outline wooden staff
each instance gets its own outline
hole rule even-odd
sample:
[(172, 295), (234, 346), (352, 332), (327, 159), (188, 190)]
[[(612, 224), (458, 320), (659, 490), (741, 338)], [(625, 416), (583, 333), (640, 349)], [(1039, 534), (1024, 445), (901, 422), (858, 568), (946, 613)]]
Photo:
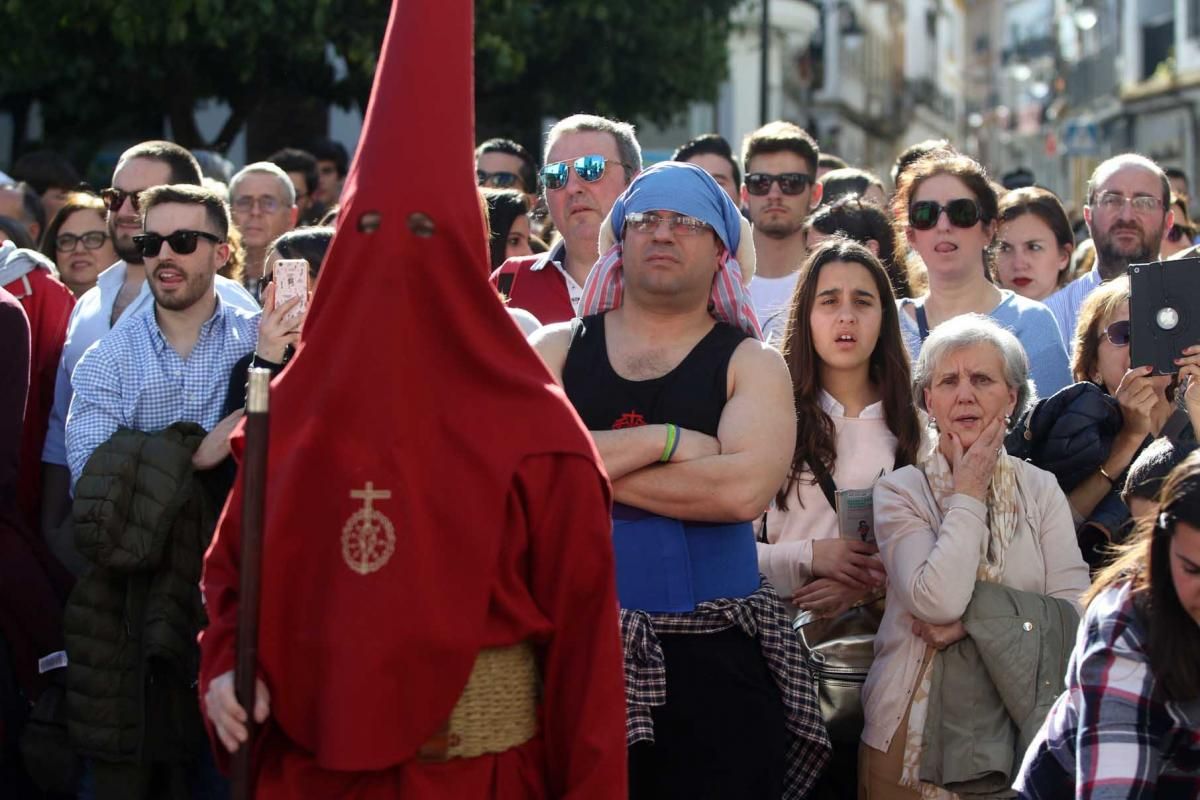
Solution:
[(254, 776), (250, 759), (257, 727), (254, 718), (260, 597), (260, 578), (262, 555), (262, 542), (268, 446), (270, 370), (252, 367), (248, 372), (248, 378), (242, 471), (243, 493), (239, 600), (235, 674), (235, 691), (238, 702), (247, 712), (248, 739), (233, 755), (232, 800), (251, 800), (254, 796)]

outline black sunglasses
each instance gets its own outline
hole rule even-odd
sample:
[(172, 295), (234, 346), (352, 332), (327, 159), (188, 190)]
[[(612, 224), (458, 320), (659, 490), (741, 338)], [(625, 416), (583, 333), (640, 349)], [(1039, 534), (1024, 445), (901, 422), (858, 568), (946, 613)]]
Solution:
[(1130, 341), (1131, 329), (1131, 324), (1129, 320), (1120, 320), (1111, 324), (1105, 329), (1104, 334), (1113, 346), (1119, 347), (1123, 347), (1128, 345)]
[(934, 201), (919, 201), (911, 205), (909, 211), (909, 223), (916, 230), (929, 230), (936, 226), (942, 212), (946, 212), (949, 222), (957, 228), (971, 228), (981, 220), (981, 209), (974, 199), (960, 198), (951, 201), (944, 206)]
[(786, 195), (797, 195), (802, 193), (812, 184), (813, 180), (809, 174), (795, 172), (775, 175), (766, 173), (750, 173), (745, 176), (745, 186), (748, 193), (757, 196), (765, 195), (770, 191), (771, 183), (778, 182), (781, 192)]
[(118, 211), (124, 203), (126, 198), (130, 200), (134, 212), (140, 212), (139, 191), (129, 192), (113, 187), (104, 189), (100, 192), (100, 196), (107, 206), (109, 211), (114, 213)]
[(488, 172), (476, 169), (476, 173), (477, 185), (484, 187), (505, 189), (515, 187), (522, 182), (520, 177), (516, 174), (508, 171)]
[(169, 244), (173, 252), (179, 255), (187, 255), (193, 253), (196, 249), (200, 238), (206, 239), (215, 245), (222, 243), (222, 239), (208, 232), (191, 230), (179, 230), (165, 236), (154, 233), (139, 234), (132, 237), (133, 241), (140, 249), (144, 258), (158, 258), (164, 241)]
[(1189, 226), (1178, 224), (1174, 224), (1168, 232), (1167, 237), (1168, 241), (1175, 243), (1186, 236), (1188, 240), (1195, 236), (1195, 230)]

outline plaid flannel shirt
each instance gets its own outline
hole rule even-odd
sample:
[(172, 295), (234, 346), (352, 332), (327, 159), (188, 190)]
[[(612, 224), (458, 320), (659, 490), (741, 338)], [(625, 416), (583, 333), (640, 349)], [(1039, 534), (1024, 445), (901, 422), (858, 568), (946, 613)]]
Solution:
[(784, 800), (798, 800), (804, 797), (817, 780), (831, 755), (831, 746), (817, 700), (815, 682), (800, 651), (799, 643), (774, 588), (764, 579), (758, 590), (750, 596), (702, 602), (691, 613), (655, 613), (620, 609), (620, 624), (623, 637), (627, 708), (627, 744), (655, 741), (650, 707), (665, 705), (667, 692), (665, 663), (658, 634), (708, 634), (720, 632), (736, 626), (759, 642), (766, 663), (781, 692), (790, 739), (787, 754)]
[(1065, 797), (1086, 800), (1141, 798), (1200, 798), (1200, 699), (1182, 705), (1154, 699), (1155, 683), (1145, 650), (1144, 633), (1128, 582), (1106, 590), (1091, 603), (1079, 632), (1067, 674), (1067, 691), (1058, 698), (1028, 752), (1015, 786), (1023, 799), (1042, 800)]

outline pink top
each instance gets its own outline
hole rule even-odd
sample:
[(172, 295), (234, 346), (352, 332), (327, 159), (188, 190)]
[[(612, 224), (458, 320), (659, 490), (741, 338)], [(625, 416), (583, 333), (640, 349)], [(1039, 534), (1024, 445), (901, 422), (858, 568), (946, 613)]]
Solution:
[[(837, 517), (818, 484), (802, 478), (790, 492), (787, 511), (778, 510), (773, 502), (767, 513), (767, 543), (758, 543), (758, 567), (786, 602), (793, 592), (811, 579), (812, 540), (838, 537)], [(887, 426), (881, 402), (865, 407), (859, 417), (844, 417), (844, 406), (823, 389), (819, 399), (822, 409), (834, 420), (837, 456), (834, 467), (833, 480), (839, 489), (862, 489), (871, 487), (882, 471), (890, 472), (894, 465), (897, 438)]]

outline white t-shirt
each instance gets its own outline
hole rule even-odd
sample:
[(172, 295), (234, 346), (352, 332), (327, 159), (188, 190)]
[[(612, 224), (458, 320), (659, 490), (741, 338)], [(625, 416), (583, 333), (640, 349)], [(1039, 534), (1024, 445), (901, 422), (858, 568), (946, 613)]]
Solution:
[(519, 326), (526, 338), (541, 327), (540, 323), (534, 315), (524, 309), (509, 307), (505, 307), (511, 319)]
[(780, 347), (787, 323), (792, 297), (798, 278), (798, 270), (779, 278), (767, 278), (756, 274), (751, 281), (749, 289), (758, 319), (764, 335), (764, 341), (776, 347)]

